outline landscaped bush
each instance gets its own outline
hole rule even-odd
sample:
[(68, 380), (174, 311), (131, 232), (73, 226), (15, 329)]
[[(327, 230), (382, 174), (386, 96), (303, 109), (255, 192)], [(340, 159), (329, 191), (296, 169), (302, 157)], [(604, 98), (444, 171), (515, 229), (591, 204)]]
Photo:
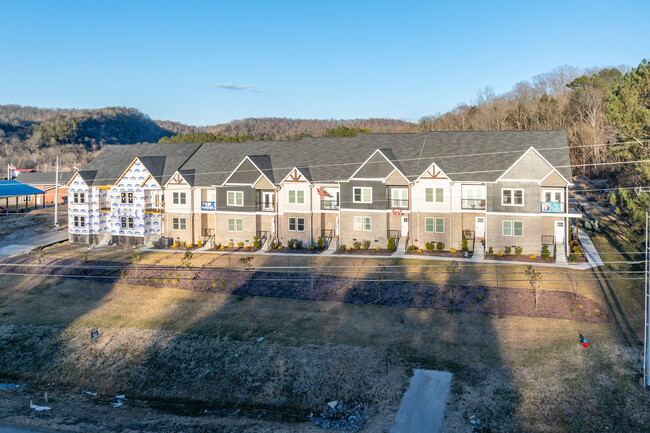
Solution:
[(493, 255), (491, 254), (495, 254), (494, 253), (493, 247), (489, 247), (488, 252), (488, 254)]
[(323, 238), (324, 237), (319, 237), (317, 241), (317, 245), (320, 250), (321, 248), (321, 250), (325, 248), (325, 242)]
[(362, 244), (362, 248), (365, 250), (367, 250), (370, 246), (370, 241), (368, 240), (364, 240)]
[(361, 243), (359, 241), (355, 241), (354, 243), (353, 241), (353, 246), (355, 250), (359, 250), (361, 247)]
[(234, 243), (232, 242), (228, 242), (227, 246), (230, 248), (234, 247)]
[(450, 254), (451, 252), (452, 254), (457, 252), (457, 250), (453, 248), (451, 248), (450, 250)]
[(302, 248), (303, 242), (302, 240), (295, 240), (295, 248), (298, 249)]
[(346, 250), (346, 246), (342, 244), (340, 245), (339, 245), (338, 249), (339, 251), (343, 251)]
[(505, 253), (506, 255), (510, 255), (512, 251), (512, 248), (510, 246), (506, 246), (505, 249)]
[(434, 249), (435, 248), (433, 243), (429, 242), (428, 241), (425, 245), (425, 248), (429, 251), (433, 251)]
[(534, 254), (532, 254), (528, 256), (532, 259), (535, 259), (536, 257), (536, 255)]
[(316, 248), (312, 245), (310, 245), (307, 247), (307, 251), (308, 250), (310, 251), (315, 249)]
[(261, 244), (259, 238), (260, 240), (259, 236), (254, 236), (253, 239), (254, 239), (253, 243), (253, 247), (256, 248), (260, 248)]
[(200, 248), (203, 247), (203, 242), (200, 240), (199, 240), (196, 245)]
[(580, 247), (578, 246), (573, 246), (572, 249), (573, 254), (577, 256), (580, 256), (581, 254)]
[(542, 248), (542, 250), (541, 257), (544, 259), (549, 259), (550, 257), (550, 253), (548, 245), (544, 245)]
[(395, 238), (393, 237), (389, 237), (388, 239), (388, 243), (387, 248), (388, 250), (393, 251), (396, 249), (395, 242)]
[(415, 251), (416, 249), (417, 248), (413, 245), (409, 245), (411, 246), (408, 246), (408, 251)]
[(436, 245), (436, 249), (440, 252), (445, 248), (445, 244), (441, 242), (438, 242)]
[(272, 241), (270, 245), (271, 250), (272, 249), (276, 249), (277, 246), (276, 245), (275, 241)]
[(515, 255), (517, 256), (521, 256), (522, 252), (523, 252), (523, 248), (519, 246), (516, 246), (515, 249)]
[(237, 246), (240, 248), (242, 248), (244, 245), (244, 243), (242, 242), (238, 242)]
[(295, 240), (291, 239), (288, 242), (288, 248), (293, 249), (295, 244)]
[(463, 239), (462, 242), (462, 251), (464, 252), (468, 252), (468, 241), (467, 239)]
[(379, 251), (381, 251), (381, 249), (382, 248), (378, 247), (374, 250)]

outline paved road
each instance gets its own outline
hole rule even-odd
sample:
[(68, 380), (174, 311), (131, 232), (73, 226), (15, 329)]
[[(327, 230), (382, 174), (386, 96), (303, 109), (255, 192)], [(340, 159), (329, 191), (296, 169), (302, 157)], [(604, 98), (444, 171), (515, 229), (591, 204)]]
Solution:
[(37, 429), (33, 429), (7, 424), (0, 422), (0, 433), (55, 433), (54, 431), (48, 430)]
[(413, 376), (409, 387), (404, 396), (390, 433), (438, 433), (442, 426), (444, 415), (446, 399), (450, 389), (452, 374), (448, 372), (416, 369)]
[[(22, 239), (19, 244), (0, 245), (0, 259), (8, 257), (12, 255), (30, 251), (35, 247), (42, 245), (42, 246), (46, 246), (65, 241), (68, 239), (68, 233), (67, 229), (45, 233)], [(19, 242), (16, 240), (12, 242)]]

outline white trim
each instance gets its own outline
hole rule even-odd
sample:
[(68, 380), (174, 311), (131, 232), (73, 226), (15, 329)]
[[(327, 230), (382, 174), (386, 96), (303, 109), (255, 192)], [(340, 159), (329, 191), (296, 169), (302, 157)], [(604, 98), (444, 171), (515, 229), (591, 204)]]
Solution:
[[(351, 189), (353, 189), (353, 203), (373, 204), (373, 200), (372, 187), (355, 186)], [(355, 190), (357, 189), (361, 189), (362, 191), (361, 196), (362, 200), (364, 195), (362, 190), (366, 189), (370, 190), (370, 201), (366, 201), (360, 200), (362, 201), (357, 201), (355, 197)]]
[[(512, 220), (502, 220), (502, 237), (512, 237), (513, 235), (513, 224)], [(510, 234), (505, 234), (505, 222), (509, 222), (510, 224)]]
[[(396, 172), (397, 172), (408, 182), (406, 183), (410, 183), (409, 179), (405, 176), (398, 170), (395, 168), (389, 175), (384, 178), (382, 182), (384, 183)], [(361, 180), (359, 179), (354, 179), (357, 180)]]
[[(243, 191), (227, 191), (226, 198), (227, 198), (226, 202), (226, 206), (229, 207), (243, 207), (244, 205), (244, 195)], [(235, 194), (234, 204), (230, 204), (229, 201), (229, 195), (231, 192), (237, 194), (237, 193), (241, 194), (241, 205), (236, 204), (237, 200), (236, 196)]]
[[(234, 211), (219, 210), (215, 211), (216, 214), (220, 214), (239, 215), (255, 215), (258, 213), (254, 212), (248, 212)], [(273, 215), (273, 212), (265, 212), (263, 213), (259, 213), (262, 214)]]
[[(515, 237), (523, 237), (524, 235), (524, 225), (523, 220), (513, 220), (512, 223), (512, 236)], [(521, 235), (516, 235), (515, 227), (515, 223), (521, 223)]]
[[(228, 218), (228, 227), (227, 232), (230, 233), (239, 233), (243, 232), (243, 219), (239, 218)], [(241, 224), (242, 230), (237, 230), (237, 221), (241, 221)], [(232, 220), (234, 221), (233, 228), (234, 226), (234, 230), (230, 230), (230, 220)]]
[[(298, 168), (299, 167), (294, 166), (288, 173), (279, 183), (279, 185), (283, 186), (287, 178), (291, 175), (294, 170), (298, 173), (305, 179), (304, 182), (310, 185), (313, 185), (306, 177)], [(292, 183), (296, 183), (295, 181), (293, 182), (289, 182)]]
[(556, 213), (527, 213), (521, 212), (523, 213), (509, 212), (486, 212), (487, 215), (492, 215), (515, 216), (530, 216), (553, 217), (557, 218), (574, 217), (582, 217), (582, 214), (578, 214)]
[[(168, 187), (169, 182), (171, 181), (174, 176), (174, 175), (178, 174), (183, 180), (187, 185), (183, 185), (183, 187), (191, 187), (187, 181), (177, 169), (161, 187), (162, 188), (164, 189)], [(117, 185), (118, 184), (114, 185), (117, 186)]]
[[(501, 206), (508, 206), (523, 207), (525, 202), (524, 192), (524, 188), (501, 188)], [(511, 199), (512, 203), (508, 204), (504, 203), (504, 198), (503, 193), (506, 189), (507, 190), (511, 191)], [(522, 193), (522, 203), (520, 204), (515, 204), (515, 194), (514, 192), (520, 190)]]
[[(270, 181), (259, 167), (247, 156), (245, 156), (235, 169), (234, 169), (224, 182), (223, 182), (221, 186), (230, 185), (236, 185), (234, 184), (228, 184), (228, 180), (232, 177), (239, 168), (245, 161), (247, 159), (249, 160), (254, 167), (258, 170), (261, 175), (262, 176), (266, 178), (272, 185), (276, 185), (274, 183)], [(252, 185), (254, 185), (259, 181), (260, 177), (257, 178), (257, 179)], [(249, 185), (251, 184), (242, 184), (245, 185)]]
[[(443, 175), (448, 179), (438, 179), (441, 180), (445, 181), (447, 180), (451, 181), (451, 180), (447, 174), (438, 166), (434, 163), (433, 163), (413, 181), (414, 183), (420, 181), (422, 176), (434, 166), (434, 170), (433, 171), (435, 176), (435, 168), (438, 168), (441, 173), (441, 175)], [(434, 180), (432, 179), (425, 179), (428, 180)]]
[[(304, 204), (306, 203), (305, 198), (304, 189), (286, 189), (287, 193), (287, 205), (299, 205)], [(293, 191), (296, 193), (295, 196), (295, 202), (291, 202), (289, 193)], [(301, 202), (298, 201), (298, 192), (303, 192), (303, 201)]]
[[(295, 217), (287, 217), (287, 227), (288, 227), (287, 231), (294, 232), (301, 232), (301, 233), (305, 231), (305, 218), (303, 217), (299, 217), (293, 216)], [(290, 220), (295, 218), (295, 229), (293, 230), (290, 228), (291, 224)], [(302, 226), (303, 224), (303, 229), (301, 230), (298, 229), (299, 225), (298, 219), (302, 219), (303, 221)]]
[[(339, 211), (348, 211), (361, 212), (382, 213), (392, 213), (392, 209), (371, 209), (351, 208), (340, 208)], [(403, 215), (404, 214), (408, 214), (412, 211), (408, 210), (402, 210)]]
[[(397, 170), (408, 181), (408, 179), (405, 174), (400, 171), (390, 159), (386, 157), (386, 156), (380, 149), (376, 149), (359, 167), (347, 180), (348, 182), (350, 181), (354, 178), (355, 180), (364, 180), (366, 179), (359, 178), (355, 178), (356, 173), (359, 171), (367, 164), (369, 160), (373, 158), (376, 153), (380, 153), (385, 159), (387, 161), (393, 166), (394, 170)], [(391, 174), (392, 176), (392, 171)], [(382, 179), (377, 179), (380, 180)]]
[(355, 178), (354, 181), (375, 181), (385, 183), (385, 180), (381, 178)]
[[(437, 233), (445, 233), (445, 219), (441, 217), (434, 217), (434, 232)], [(442, 222), (442, 231), (438, 231), (437, 228), (437, 224), (438, 220), (441, 220)]]

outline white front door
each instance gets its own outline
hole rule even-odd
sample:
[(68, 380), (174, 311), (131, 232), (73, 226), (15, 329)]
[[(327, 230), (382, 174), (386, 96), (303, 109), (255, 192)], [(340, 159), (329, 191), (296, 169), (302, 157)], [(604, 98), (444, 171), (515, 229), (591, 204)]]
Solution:
[(485, 217), (476, 217), (475, 226), (475, 238), (482, 238), (484, 237), (485, 229)]
[(408, 220), (408, 216), (402, 216), (401, 232), (401, 236), (404, 237), (408, 236), (408, 227), (409, 229)]
[(564, 221), (556, 221), (555, 224), (555, 242), (564, 244), (565, 240), (565, 226)]

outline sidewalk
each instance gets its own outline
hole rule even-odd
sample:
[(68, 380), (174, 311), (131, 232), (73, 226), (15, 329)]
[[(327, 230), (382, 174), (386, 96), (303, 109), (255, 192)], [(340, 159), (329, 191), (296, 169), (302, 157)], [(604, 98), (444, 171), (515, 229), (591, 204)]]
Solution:
[(0, 259), (2, 259), (17, 254), (30, 251), (37, 246), (47, 246), (68, 240), (68, 231), (67, 228), (62, 230), (41, 234), (22, 239), (19, 244), (1, 245), (0, 248)]

